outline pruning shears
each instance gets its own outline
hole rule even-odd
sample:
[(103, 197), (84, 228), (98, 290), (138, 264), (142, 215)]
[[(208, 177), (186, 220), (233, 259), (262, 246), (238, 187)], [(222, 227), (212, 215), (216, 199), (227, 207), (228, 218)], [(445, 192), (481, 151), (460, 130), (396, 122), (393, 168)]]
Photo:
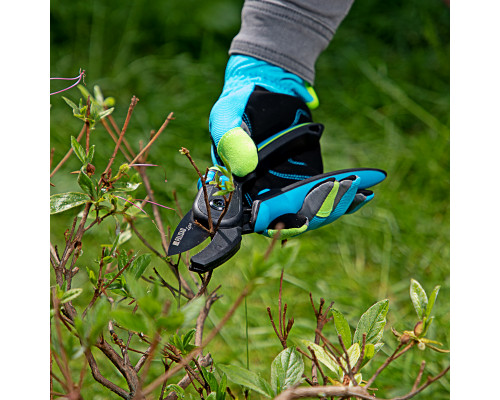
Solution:
[(259, 164), (255, 171), (243, 178), (233, 176), (234, 188), (230, 200), (222, 195), (219, 188), (214, 185), (206, 185), (200, 188), (191, 209), (182, 219), (172, 235), (167, 255), (171, 256), (185, 252), (199, 245), (211, 236), (211, 241), (199, 252), (191, 257), (189, 269), (194, 272), (203, 273), (210, 271), (224, 263), (234, 256), (241, 246), (242, 235), (255, 232), (262, 233), (269, 227), (270, 223), (282, 215), (296, 213), (301, 207), (307, 194), (320, 183), (327, 180), (341, 180), (355, 175), (360, 178), (359, 189), (363, 190), (382, 182), (386, 176), (386, 171), (372, 168), (353, 168), (318, 174), (281, 188), (261, 190), (258, 184), (260, 176), (284, 154), (288, 157), (292, 153), (299, 150), (305, 143), (318, 142), (323, 130), (323, 125), (316, 123), (305, 123), (278, 133), (258, 144)]

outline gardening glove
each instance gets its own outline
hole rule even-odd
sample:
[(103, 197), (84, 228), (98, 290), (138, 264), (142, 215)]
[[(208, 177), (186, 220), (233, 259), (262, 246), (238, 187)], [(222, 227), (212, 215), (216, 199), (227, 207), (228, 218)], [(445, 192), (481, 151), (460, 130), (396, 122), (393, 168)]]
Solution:
[[(260, 139), (254, 135), (255, 130), (260, 130), (253, 124), (264, 124), (276, 132), (301, 122), (302, 117), (310, 118), (309, 108), (317, 107), (318, 102), (315, 92), (303, 79), (279, 67), (251, 57), (242, 55), (231, 55), (226, 68), (224, 87), (221, 95), (211, 110), (209, 125), (212, 143), (212, 159), (215, 164), (228, 164), (233, 174), (242, 177), (254, 171), (258, 163), (258, 151), (256, 145)], [(250, 102), (259, 105), (259, 110), (254, 109), (249, 105), (249, 101), (257, 92), (278, 93), (294, 99), (301, 104), (307, 104), (302, 111), (292, 115), (287, 114), (288, 110), (282, 111), (274, 106), (275, 114), (270, 116), (266, 108), (267, 103), (263, 100)], [(250, 115), (258, 112), (262, 117), (257, 120)]]
[[(366, 189), (384, 179), (386, 174), (381, 171), (369, 169), (336, 171), (332, 173), (324, 173), (320, 145), (320, 140), (323, 130), (323, 125), (313, 122), (307, 105), (297, 97), (268, 91), (262, 88), (256, 88), (250, 96), (246, 106), (245, 119), (247, 126), (251, 126), (251, 139), (257, 149), (258, 157), (258, 164), (252, 173), (242, 178), (235, 178), (241, 182), (244, 206), (252, 209), (251, 213), (250, 224), (253, 231), (274, 238), (278, 225), (282, 224), (279, 235), (283, 240), (329, 224), (345, 214), (355, 212), (373, 198), (373, 193)], [(213, 177), (213, 169), (208, 174), (207, 181), (211, 181)]]

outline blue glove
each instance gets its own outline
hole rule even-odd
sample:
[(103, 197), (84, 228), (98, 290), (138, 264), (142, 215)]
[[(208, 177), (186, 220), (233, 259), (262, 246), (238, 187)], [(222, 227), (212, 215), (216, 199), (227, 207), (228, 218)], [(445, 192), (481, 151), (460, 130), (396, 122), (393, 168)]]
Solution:
[[(258, 163), (258, 157), (256, 145), (257, 141), (255, 137), (251, 137), (253, 128), (248, 115), (251, 111), (248, 106), (250, 98), (259, 91), (277, 93), (293, 97), (299, 101), (307, 104), (309, 108), (314, 108), (319, 104), (313, 88), (299, 77), (281, 68), (248, 56), (234, 55), (229, 58), (225, 74), (225, 82), (221, 96), (212, 108), (209, 121), (209, 126), (212, 142), (212, 157), (214, 164), (228, 164), (233, 174), (242, 177), (254, 171)], [(291, 126), (296, 125), (301, 117), (301, 113), (293, 116), (297, 121), (292, 120), (285, 123)], [(278, 125), (284, 123), (283, 118), (277, 116), (275, 120)], [(308, 114), (309, 110), (301, 110), (302, 114)], [(262, 108), (259, 112), (266, 112)], [(287, 126), (281, 126), (284, 130)]]

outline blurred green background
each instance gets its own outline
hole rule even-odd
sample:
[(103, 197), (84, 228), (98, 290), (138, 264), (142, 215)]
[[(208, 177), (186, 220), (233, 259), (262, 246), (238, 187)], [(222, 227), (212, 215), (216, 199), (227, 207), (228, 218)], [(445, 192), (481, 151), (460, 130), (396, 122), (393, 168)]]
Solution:
[[(391, 300), (387, 324), (399, 330), (411, 329), (417, 320), (409, 298), (410, 277), (418, 280), (429, 293), (435, 285), (442, 285), (434, 313), (436, 320), (429, 336), (449, 346), (449, 7), (441, 0), (399, 1), (368, 0), (355, 2), (328, 49), (318, 59), (315, 87), (321, 106), (313, 112), (314, 120), (325, 124), (322, 146), (325, 171), (353, 167), (373, 167), (386, 169), (389, 178), (377, 188), (375, 200), (359, 212), (287, 243), (279, 256), (282, 262), (269, 270), (268, 279), (248, 297), (250, 368), (269, 378), (270, 362), (281, 348), (267, 319), (266, 306), (276, 309), (280, 269), (285, 266), (284, 299), (296, 321), (292, 334), (312, 339), (315, 325), (308, 294), (334, 302), (355, 328), (358, 318), (372, 303), (384, 298)], [(183, 212), (188, 210), (196, 193), (196, 175), (186, 158), (177, 152), (181, 145), (188, 148), (201, 169), (210, 165), (208, 115), (221, 90), (229, 45), (239, 28), (242, 1), (214, 0), (205, 2), (193, 1), (51, 1), (51, 77), (75, 77), (80, 68), (85, 69), (88, 90), (98, 84), (105, 95), (116, 98), (114, 117), (121, 127), (133, 94), (140, 98), (126, 136), (137, 152), (140, 140), (147, 144), (151, 129), (158, 129), (172, 110), (176, 117), (150, 150), (149, 161), (163, 167), (148, 170), (159, 203), (174, 207), (172, 191), (176, 190)], [(264, 252), (270, 241), (254, 234), (244, 237), (241, 252), (214, 272), (211, 288), (221, 283), (223, 297), (214, 305), (208, 329), (221, 318), (244, 286), (248, 261), (255, 252)], [(427, 359), (427, 372), (437, 373), (449, 363), (448, 355), (417, 351), (399, 361), (377, 380), (377, 397), (401, 396), (411, 388), (422, 358)], [(216, 362), (246, 366), (245, 314), (242, 306), (209, 348)], [(70, 135), (76, 136), (82, 127), (60, 95), (51, 96), (51, 146), (54, 150), (53, 168), (70, 147)], [(99, 243), (112, 241), (114, 226), (109, 220), (98, 232), (89, 231), (79, 263), (81, 269), (94, 265), (99, 255)], [(73, 156), (52, 179), (51, 193), (79, 190), (75, 176), (68, 173), (79, 168), (79, 161)], [(114, 145), (102, 126), (98, 126), (91, 138), (97, 149), (95, 164), (98, 172), (104, 169)], [(64, 233), (77, 211), (73, 210), (51, 217), (51, 241), (62, 246)], [(428, 388), (419, 398), (449, 399), (449, 376)], [(85, 397), (106, 399), (113, 395), (93, 381), (89, 372), (85, 378)], [(148, 240), (160, 247), (156, 227), (146, 218), (137, 223)], [(162, 210), (163, 221), (174, 229), (180, 219), (173, 211)], [(387, 327), (382, 352), (389, 353), (396, 343)], [(82, 272), (73, 285), (93, 290)], [(149, 251), (134, 237), (129, 246), (140, 253)], [(77, 88), (62, 94), (76, 102), (81, 97)], [(335, 338), (333, 326), (326, 326), (325, 333)], [(160, 259), (151, 264), (165, 270)], [(52, 82), (52, 92), (64, 86)], [(125, 162), (120, 154), (116, 164)], [(373, 372), (380, 363), (373, 362)]]

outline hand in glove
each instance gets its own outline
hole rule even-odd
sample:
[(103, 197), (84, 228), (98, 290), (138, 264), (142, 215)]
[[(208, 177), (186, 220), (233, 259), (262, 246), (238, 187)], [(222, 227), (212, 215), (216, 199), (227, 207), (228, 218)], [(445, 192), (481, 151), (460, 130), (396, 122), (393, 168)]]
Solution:
[[(262, 99), (256, 101), (252, 98), (260, 92), (277, 93), (296, 99), (297, 104), (307, 103), (310, 107), (317, 106), (317, 99), (313, 89), (301, 78), (281, 68), (248, 56), (234, 55), (229, 58), (225, 74), (225, 81), (222, 93), (220, 97), (212, 108), (209, 121), (209, 126), (212, 142), (212, 156), (214, 164), (228, 163), (234, 175), (242, 177), (254, 171), (258, 162), (258, 158), (256, 145), (258, 138), (253, 137), (253, 131), (260, 130), (258, 125), (265, 123), (267, 127), (277, 132), (291, 125), (296, 125), (299, 121), (293, 121), (296, 117), (300, 119), (302, 115), (289, 115), (274, 104), (273, 111), (275, 115), (267, 115), (269, 110), (265, 109), (267, 102)], [(303, 112), (310, 118), (309, 111), (306, 106)], [(251, 116), (259, 113), (259, 122)], [(251, 103), (258, 106), (258, 109), (252, 108)]]

